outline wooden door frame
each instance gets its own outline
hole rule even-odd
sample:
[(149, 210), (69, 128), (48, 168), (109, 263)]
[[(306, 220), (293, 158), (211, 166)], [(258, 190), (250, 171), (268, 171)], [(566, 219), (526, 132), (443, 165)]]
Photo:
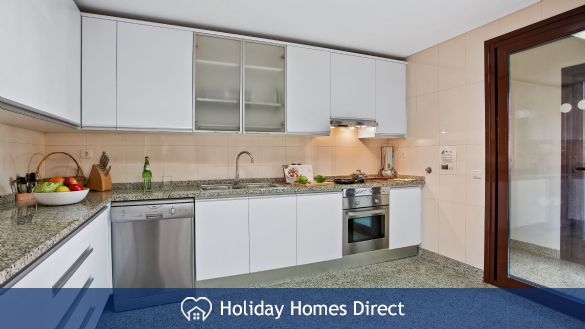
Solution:
[[(583, 200), (583, 190), (577, 191), (572, 188), (576, 167), (583, 167), (583, 145), (584, 147), (583, 125), (584, 111), (577, 110), (577, 102), (575, 98), (576, 87), (579, 91), (578, 100), (583, 99), (583, 83), (585, 80), (585, 63), (566, 67), (562, 68), (561, 73), (561, 103), (568, 103), (573, 105), (574, 109), (562, 116), (561, 141), (561, 208), (560, 219), (561, 223), (560, 258), (585, 265), (585, 256), (581, 252), (585, 247), (581, 237), (576, 241), (568, 236), (574, 234), (573, 220), (570, 215), (576, 211), (583, 213), (583, 203), (576, 204), (570, 202), (570, 198), (572, 199)], [(579, 161), (574, 161), (571, 156), (580, 151)], [(582, 185), (584, 172), (579, 172), (580, 179)], [(581, 209), (569, 210), (577, 204)], [(578, 218), (578, 225), (582, 225), (583, 218)]]
[[(575, 9), (486, 41), (484, 62), (485, 66), (485, 165), (486, 169), (485, 198), (485, 238), (484, 261), (484, 282), (503, 288), (529, 288), (535, 286), (508, 277), (508, 238), (509, 234), (508, 221), (509, 180), (508, 127), (508, 58), (510, 54), (561, 38), (574, 33), (585, 30), (585, 5)], [(549, 289), (527, 289), (525, 294), (542, 303), (566, 313), (581, 317), (583, 304)]]

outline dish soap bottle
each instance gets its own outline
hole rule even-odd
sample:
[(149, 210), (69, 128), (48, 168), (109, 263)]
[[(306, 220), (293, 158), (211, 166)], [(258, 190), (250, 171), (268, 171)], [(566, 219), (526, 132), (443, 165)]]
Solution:
[(152, 190), (152, 173), (150, 169), (149, 158), (147, 155), (145, 158), (143, 172), (142, 171), (143, 187), (143, 191), (146, 192), (151, 192)]

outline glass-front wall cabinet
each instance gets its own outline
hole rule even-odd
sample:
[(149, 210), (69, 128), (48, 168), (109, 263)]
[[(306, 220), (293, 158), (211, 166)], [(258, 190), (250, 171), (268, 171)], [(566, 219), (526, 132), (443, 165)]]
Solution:
[(285, 47), (196, 34), (195, 44), (195, 130), (200, 131), (253, 132), (285, 132)]
[(241, 131), (240, 101), (241, 97), (240, 89), (241, 85), (241, 46), (242, 42), (238, 40), (200, 35), (196, 35), (195, 42), (195, 130), (208, 131)]
[(285, 47), (251, 42), (244, 42), (244, 116), (244, 131), (249, 132), (285, 132)]

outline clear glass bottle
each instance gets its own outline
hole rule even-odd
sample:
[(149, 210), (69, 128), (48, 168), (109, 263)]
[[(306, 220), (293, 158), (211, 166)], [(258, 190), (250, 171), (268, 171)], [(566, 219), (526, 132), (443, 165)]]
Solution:
[(147, 155), (145, 158), (143, 170), (142, 174), (143, 184), (143, 191), (146, 192), (151, 192), (152, 190), (152, 173), (150, 169), (149, 157)]

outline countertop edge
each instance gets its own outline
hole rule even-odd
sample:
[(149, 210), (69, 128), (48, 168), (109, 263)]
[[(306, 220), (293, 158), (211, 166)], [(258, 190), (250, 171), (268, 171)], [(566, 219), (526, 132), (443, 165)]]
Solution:
[(4, 287), (19, 275), (33, 266), (54, 248), (58, 247), (62, 241), (71, 236), (89, 220), (102, 210), (106, 206), (113, 202), (137, 201), (144, 200), (189, 198), (200, 199), (242, 198), (262, 196), (296, 194), (329, 193), (341, 192), (344, 188), (354, 188), (384, 186), (392, 188), (421, 187), (425, 184), (424, 178), (413, 182), (379, 182), (345, 185), (301, 186), (289, 186), (285, 185), (281, 187), (263, 189), (245, 190), (211, 191), (192, 190), (157, 192), (146, 194), (136, 190), (125, 190), (115, 191), (87, 213), (86, 217), (72, 221), (70, 225), (28, 252), (9, 266), (0, 271), (0, 288)]

